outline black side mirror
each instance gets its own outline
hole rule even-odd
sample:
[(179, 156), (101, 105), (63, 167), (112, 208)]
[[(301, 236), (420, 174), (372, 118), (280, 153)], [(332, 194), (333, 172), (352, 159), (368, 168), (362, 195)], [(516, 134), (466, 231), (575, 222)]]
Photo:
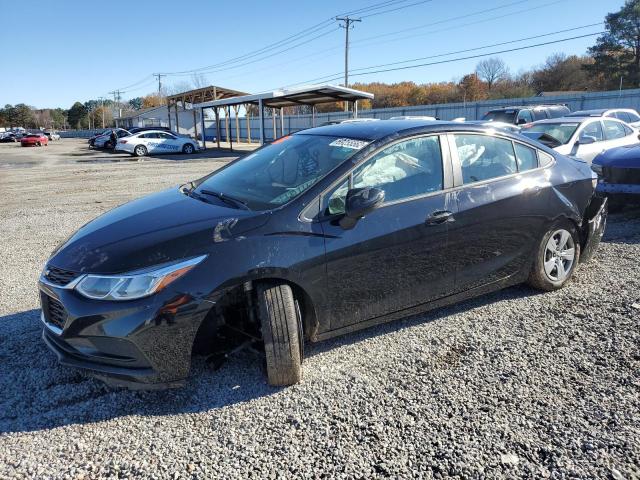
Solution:
[(519, 125), (523, 125), (527, 123), (527, 120), (523, 118), (519, 118), (517, 121), (518, 126)]
[(360, 219), (383, 203), (385, 195), (384, 191), (378, 188), (370, 187), (351, 189), (347, 192), (345, 203), (345, 216), (340, 221), (340, 226), (345, 229), (352, 229)]

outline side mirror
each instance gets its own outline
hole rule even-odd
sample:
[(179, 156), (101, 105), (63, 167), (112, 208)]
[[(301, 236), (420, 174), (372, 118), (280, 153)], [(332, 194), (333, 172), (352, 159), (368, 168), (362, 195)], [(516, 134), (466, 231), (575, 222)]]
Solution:
[(578, 145), (587, 145), (595, 143), (595, 139), (592, 137), (588, 136), (584, 136), (579, 138), (576, 143)]
[(519, 118), (517, 121), (517, 125), (523, 125), (527, 123), (527, 120), (523, 118)]
[(345, 216), (340, 219), (340, 226), (345, 229), (350, 229), (354, 227), (358, 220), (359, 220), (383, 203), (385, 195), (384, 191), (378, 188), (370, 187), (351, 189), (347, 192), (345, 202)]

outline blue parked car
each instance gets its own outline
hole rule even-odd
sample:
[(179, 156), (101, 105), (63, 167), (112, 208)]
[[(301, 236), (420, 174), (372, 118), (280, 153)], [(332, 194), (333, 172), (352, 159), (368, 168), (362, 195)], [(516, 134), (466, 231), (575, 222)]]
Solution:
[(598, 183), (596, 191), (609, 197), (609, 211), (619, 210), (626, 205), (640, 205), (640, 144), (612, 148), (600, 154), (593, 160), (592, 168), (598, 175)]

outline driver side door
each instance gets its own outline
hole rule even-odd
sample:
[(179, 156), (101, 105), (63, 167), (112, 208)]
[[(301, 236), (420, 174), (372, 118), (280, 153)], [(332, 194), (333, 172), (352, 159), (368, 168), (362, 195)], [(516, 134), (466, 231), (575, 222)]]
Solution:
[[(448, 146), (445, 135), (425, 135), (399, 141), (376, 153), (334, 184), (321, 200), (321, 224), (325, 237), (328, 316), (332, 330), (367, 321), (445, 296), (452, 290), (455, 272), (453, 265), (449, 260), (448, 231), (455, 214), (455, 197), (448, 189), (451, 185), (451, 166)], [(350, 229), (343, 228), (338, 221), (344, 216), (346, 195), (351, 188), (376, 187), (386, 192), (383, 204), (361, 219)]]

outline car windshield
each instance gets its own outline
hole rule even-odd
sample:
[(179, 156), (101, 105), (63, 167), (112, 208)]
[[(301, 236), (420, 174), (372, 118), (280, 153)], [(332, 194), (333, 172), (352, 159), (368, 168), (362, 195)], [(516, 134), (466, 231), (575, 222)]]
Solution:
[(331, 136), (297, 134), (279, 139), (211, 175), (197, 187), (196, 193), (215, 192), (239, 200), (252, 210), (268, 210), (282, 205), (295, 198), (316, 183), (336, 167), (351, 157), (370, 142), (367, 141)]
[(557, 140), (561, 144), (567, 144), (578, 127), (579, 123), (567, 122), (562, 122), (560, 123), (538, 123), (522, 129), (522, 132), (536, 132), (545, 134)]
[(514, 123), (517, 111), (513, 110), (501, 110), (499, 111), (491, 111), (486, 114), (485, 115), (482, 120), (488, 121), (492, 121), (508, 123)]

